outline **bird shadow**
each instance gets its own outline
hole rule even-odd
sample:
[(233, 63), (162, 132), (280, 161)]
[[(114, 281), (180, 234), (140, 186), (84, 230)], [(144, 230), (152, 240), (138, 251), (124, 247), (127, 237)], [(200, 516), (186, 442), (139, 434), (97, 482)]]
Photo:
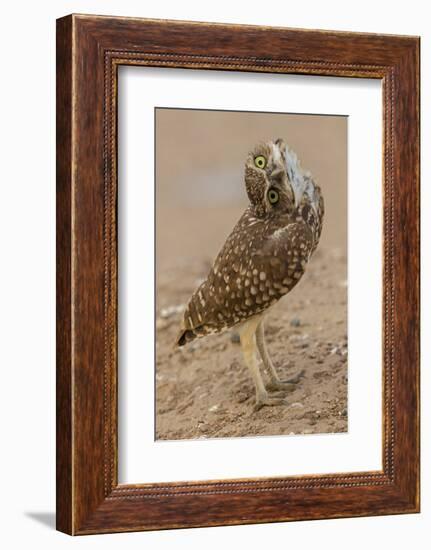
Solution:
[(51, 529), (55, 529), (56, 523), (56, 517), (54, 512), (25, 512), (26, 516), (43, 525)]

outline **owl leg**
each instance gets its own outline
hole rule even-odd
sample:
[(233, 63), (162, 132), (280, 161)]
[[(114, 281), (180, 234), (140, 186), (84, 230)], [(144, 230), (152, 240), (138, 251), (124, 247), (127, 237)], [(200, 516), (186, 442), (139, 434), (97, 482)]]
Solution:
[(269, 356), (264, 336), (264, 322), (262, 320), (257, 327), (256, 332), (256, 341), (259, 352), (265, 367), (270, 375), (270, 382), (267, 386), (267, 390), (274, 391), (280, 390), (289, 391), (293, 391), (296, 387), (296, 385), (304, 375), (304, 371), (302, 371), (296, 376), (286, 380), (280, 380), (270, 357)]
[(256, 339), (255, 335), (256, 329), (256, 321), (251, 321), (253, 322), (245, 323), (240, 331), (240, 340), (245, 361), (252, 375), (256, 390), (256, 411), (265, 405), (274, 405), (285, 404), (286, 402), (284, 398), (269, 397), (264, 385), (256, 357)]

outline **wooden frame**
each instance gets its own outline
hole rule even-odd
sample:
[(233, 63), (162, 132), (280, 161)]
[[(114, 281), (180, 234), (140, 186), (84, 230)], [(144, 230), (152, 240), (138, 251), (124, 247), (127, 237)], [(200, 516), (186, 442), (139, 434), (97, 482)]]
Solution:
[[(293, 29), (73, 15), (57, 20), (57, 529), (70, 534), (92, 533), (404, 513), (419, 512), (419, 38), (411, 37), (299, 30)], [(117, 67), (124, 64), (202, 69), (307, 74), (381, 79), (383, 84), (384, 118), (384, 180), (383, 419), (383, 470), (370, 472), (202, 482), (117, 485), (117, 342), (116, 165), (116, 113)]]

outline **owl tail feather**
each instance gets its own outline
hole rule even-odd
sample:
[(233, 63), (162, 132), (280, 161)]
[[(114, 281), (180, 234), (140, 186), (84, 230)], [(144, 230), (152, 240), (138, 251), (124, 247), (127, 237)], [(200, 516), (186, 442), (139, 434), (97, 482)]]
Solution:
[(177, 347), (181, 347), (198, 338), (206, 335), (210, 332), (208, 326), (202, 323), (202, 318), (204, 314), (200, 309), (200, 304), (198, 303), (196, 291), (185, 310), (179, 333), (175, 342)]
[(193, 330), (186, 329), (182, 329), (176, 339), (175, 344), (176, 346), (180, 347), (185, 345), (195, 339), (197, 336)]

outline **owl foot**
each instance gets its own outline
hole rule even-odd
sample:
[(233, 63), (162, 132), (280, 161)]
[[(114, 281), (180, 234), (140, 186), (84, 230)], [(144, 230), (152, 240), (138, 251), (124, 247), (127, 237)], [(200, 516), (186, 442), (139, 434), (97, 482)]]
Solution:
[(293, 392), (296, 388), (297, 390), (296, 384), (285, 381), (280, 380), (278, 381), (273, 381), (266, 385), (266, 389), (271, 392), (276, 392), (280, 391), (289, 392)]
[(264, 406), (287, 405), (288, 403), (286, 399), (281, 397), (269, 397), (269, 396), (265, 394), (257, 398), (256, 403), (254, 407), (254, 412), (258, 411)]
[(286, 380), (273, 380), (266, 386), (267, 390), (272, 391), (284, 391), (291, 392), (295, 390), (296, 386), (305, 375), (305, 370), (303, 370), (293, 377)]

